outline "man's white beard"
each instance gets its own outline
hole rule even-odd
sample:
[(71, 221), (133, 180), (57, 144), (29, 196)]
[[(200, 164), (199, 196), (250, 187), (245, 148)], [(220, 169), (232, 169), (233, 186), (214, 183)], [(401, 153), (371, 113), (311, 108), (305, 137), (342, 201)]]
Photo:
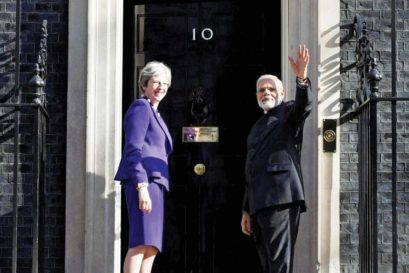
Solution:
[(266, 112), (272, 109), (277, 106), (282, 102), (282, 98), (278, 98), (278, 100), (277, 100), (273, 98), (272, 99), (266, 100), (264, 102), (260, 100), (258, 102), (259, 107), (263, 109)]

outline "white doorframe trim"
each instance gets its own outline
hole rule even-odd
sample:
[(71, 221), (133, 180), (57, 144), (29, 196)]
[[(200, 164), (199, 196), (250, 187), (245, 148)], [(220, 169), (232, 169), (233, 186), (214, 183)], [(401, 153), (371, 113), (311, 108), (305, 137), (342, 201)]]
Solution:
[(324, 119), (338, 119), (340, 115), (339, 98), (340, 100), (340, 74), (339, 70), (340, 58), (340, 5), (338, 0), (319, 0), (317, 5), (318, 11), (318, 32), (317, 41), (319, 56), (317, 81), (318, 93), (318, 127), (321, 133), (318, 137), (319, 147), (319, 169), (318, 190), (319, 224), (318, 234), (319, 252), (318, 254), (321, 265), (321, 272), (328, 273), (340, 273), (340, 147), (339, 143), (340, 135), (339, 125), (337, 133), (336, 153), (324, 153), (322, 148), (323, 144), (322, 139), (322, 124)]
[(84, 258), (85, 226), (84, 222), (85, 216), (85, 200), (84, 196), (86, 175), (85, 168), (86, 155), (85, 150), (86, 129), (87, 73), (87, 1), (74, 0), (69, 2), (68, 19), (69, 24), (68, 43), (68, 76), (67, 99), (67, 133), (66, 176), (66, 195), (65, 212), (66, 216), (65, 223), (65, 272), (84, 272)]
[(69, 4), (68, 78), (67, 119), (67, 153), (66, 176), (66, 232), (65, 255), (65, 272), (92, 273), (120, 273), (120, 229), (121, 203), (120, 186), (113, 182), (114, 172), (119, 161), (121, 150), (122, 126), (122, 65), (123, 21), (123, 2), (114, 0), (71, 0)]
[(325, 154), (322, 150), (322, 137), (321, 128), (322, 120), (328, 118), (335, 119), (339, 118), (339, 111), (328, 108), (339, 104), (340, 87), (339, 74), (340, 51), (339, 42), (340, 6), (338, 0), (319, 0), (309, 1), (297, 0), (291, 1), (281, 0), (282, 20), (282, 80), (287, 89), (288, 98), (294, 98), (295, 83), (287, 57), (290, 55), (295, 56), (299, 43), (305, 43), (309, 49), (311, 56), (309, 70), (309, 74), (315, 94), (315, 108), (307, 120), (304, 131), (303, 159), (307, 159), (303, 165), (307, 203), (309, 209), (306, 214), (301, 216), (300, 231), (296, 249), (295, 272), (315, 272), (340, 273), (339, 258), (340, 253), (339, 230), (339, 175), (340, 171), (339, 156), (339, 129), (337, 140), (337, 152), (332, 154)]
[(287, 0), (281, 0), (281, 76), (282, 74), (281, 79), (283, 83), (284, 86), (290, 86), (290, 84), (291, 78), (289, 73), (291, 68), (290, 69), (288, 61), (289, 51), (289, 32), (290, 34), (289, 27), (289, 4)]
[[(311, 273), (316, 272), (316, 266), (318, 259), (318, 205), (317, 201), (318, 197), (318, 153), (317, 130), (318, 126), (317, 121), (317, 93), (313, 91), (314, 97), (314, 107), (304, 126), (304, 130), (302, 158), (302, 166), (307, 206), (309, 210), (301, 215), (299, 232), (296, 246), (294, 272), (306, 272)], [(317, 12), (314, 7), (316, 1), (308, 1), (298, 0), (290, 1), (282, 0), (282, 79), (285, 86), (287, 99), (294, 99), (296, 86), (295, 83), (295, 78), (288, 62), (288, 56), (296, 57), (299, 43), (306, 44), (310, 51), (311, 56), (308, 75), (312, 83), (312, 89), (317, 88), (317, 72), (315, 68), (319, 59), (317, 52), (317, 40), (315, 39), (317, 31), (317, 22), (313, 19)]]

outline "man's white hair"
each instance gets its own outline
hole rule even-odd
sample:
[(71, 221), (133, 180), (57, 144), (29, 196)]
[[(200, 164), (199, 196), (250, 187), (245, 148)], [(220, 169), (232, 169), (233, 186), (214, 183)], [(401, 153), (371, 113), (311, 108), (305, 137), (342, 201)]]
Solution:
[(269, 79), (273, 81), (275, 84), (275, 88), (276, 86), (277, 91), (283, 91), (284, 89), (282, 81), (277, 77), (277, 76), (269, 74), (265, 74), (261, 76), (260, 76), (257, 81), (256, 84), (256, 89), (257, 91), (258, 87), (260, 81), (265, 79)]

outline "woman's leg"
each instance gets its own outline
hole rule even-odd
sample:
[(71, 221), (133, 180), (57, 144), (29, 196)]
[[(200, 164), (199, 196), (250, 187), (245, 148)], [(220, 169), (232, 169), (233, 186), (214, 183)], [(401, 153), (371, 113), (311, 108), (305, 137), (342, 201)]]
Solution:
[(157, 253), (157, 248), (150, 246), (139, 246), (132, 248), (128, 249), (127, 255), (126, 255), (124, 263), (124, 273), (150, 273), (152, 268), (153, 262)]
[(146, 247), (143, 259), (140, 273), (149, 273), (151, 272), (154, 260), (158, 251), (155, 247), (151, 246), (146, 246)]

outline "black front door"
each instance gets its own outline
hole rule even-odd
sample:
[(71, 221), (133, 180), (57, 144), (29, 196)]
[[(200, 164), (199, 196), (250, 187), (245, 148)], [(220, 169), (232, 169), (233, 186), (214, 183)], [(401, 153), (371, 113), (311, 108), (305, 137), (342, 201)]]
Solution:
[[(128, 108), (131, 101), (138, 96), (136, 76), (145, 63), (152, 60), (163, 61), (172, 68), (172, 85), (158, 109), (167, 123), (174, 141), (174, 151), (170, 158), (171, 190), (166, 197), (166, 217), (164, 249), (155, 262), (153, 271), (167, 273), (199, 273), (260, 272), (256, 251), (251, 238), (242, 234), (240, 225), (242, 197), (244, 188), (244, 164), (246, 149), (246, 138), (252, 124), (262, 113), (256, 104), (255, 87), (256, 78), (265, 72), (280, 75), (281, 66), (280, 29), (280, 1), (252, 5), (251, 1), (209, 1), (125, 1), (124, 42), (124, 111)], [(217, 127), (219, 134), (218, 142), (183, 142), (182, 128), (188, 126)], [(127, 245), (127, 216), (123, 213), (123, 246)], [(204, 164), (204, 174), (197, 174), (193, 169), (199, 164)]]

